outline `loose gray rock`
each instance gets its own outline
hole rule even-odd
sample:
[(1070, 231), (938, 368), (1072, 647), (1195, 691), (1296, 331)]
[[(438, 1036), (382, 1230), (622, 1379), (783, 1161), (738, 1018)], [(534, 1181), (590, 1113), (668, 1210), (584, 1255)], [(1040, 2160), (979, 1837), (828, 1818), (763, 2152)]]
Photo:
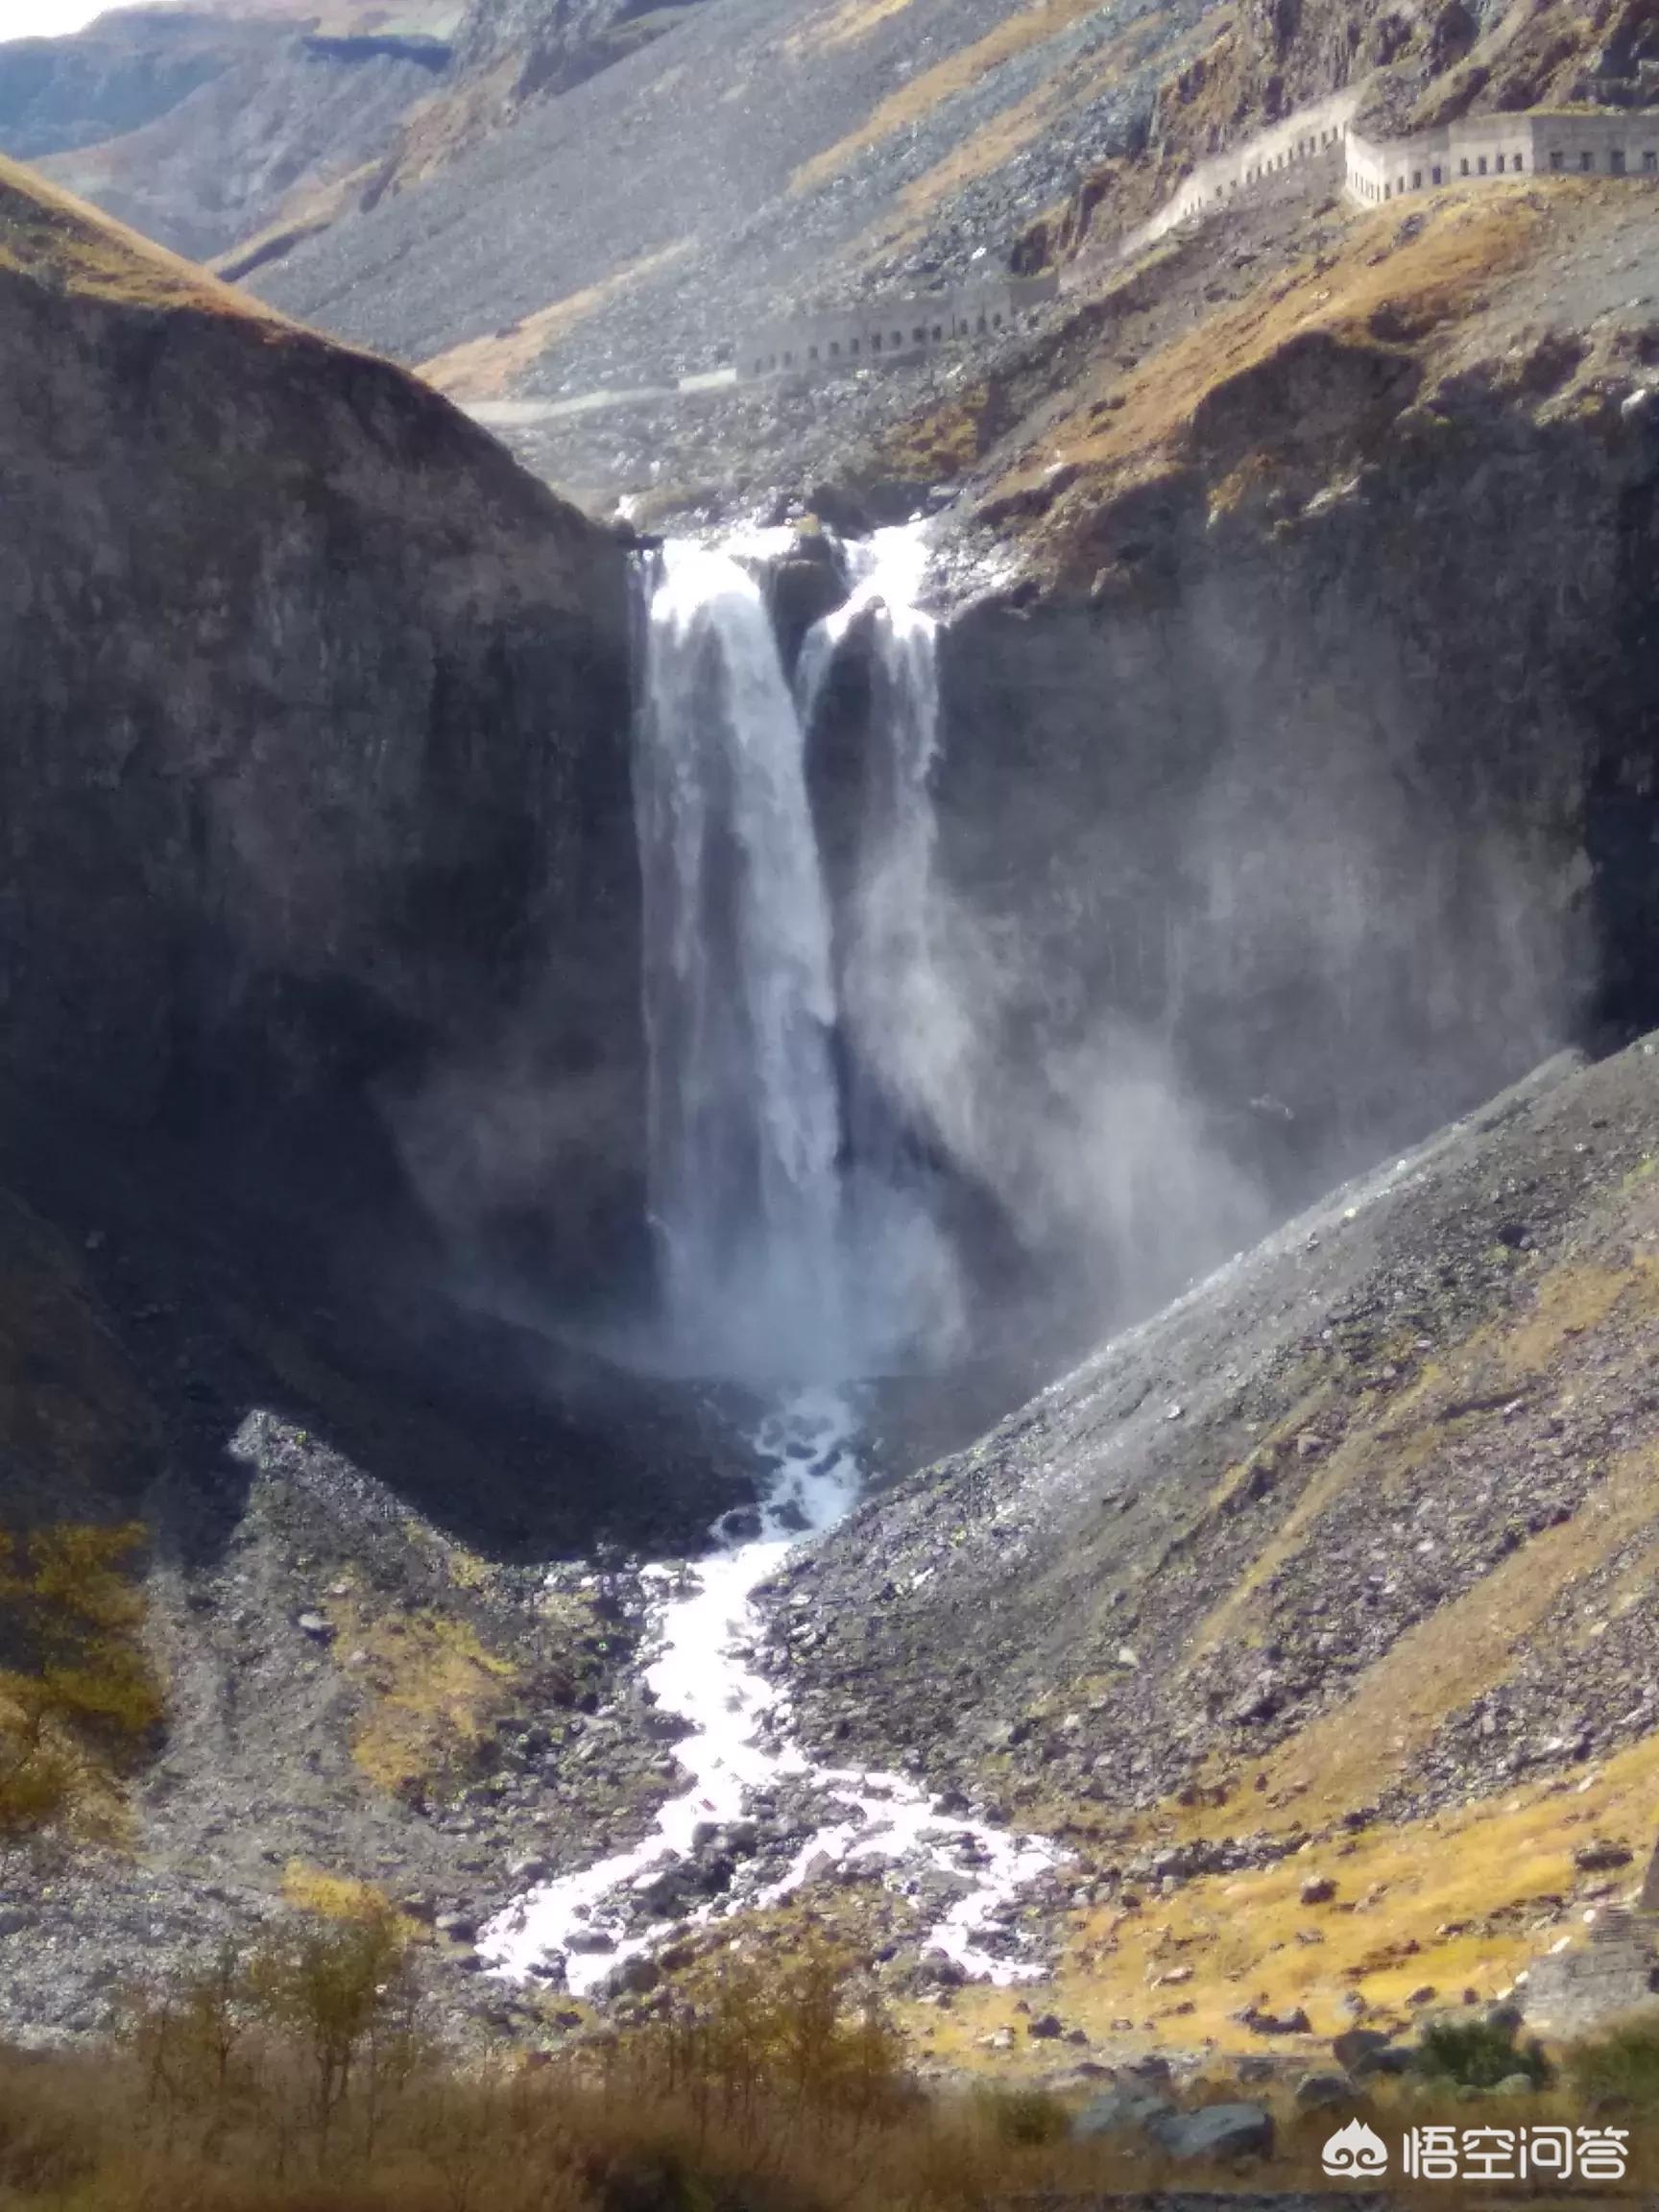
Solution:
[(1295, 2089), (1295, 2102), (1300, 2110), (1319, 2110), (1346, 2105), (1354, 2102), (1356, 2095), (1355, 2083), (1345, 2073), (1329, 2071), (1310, 2073), (1302, 2079)]
[(1074, 2118), (1070, 2131), (1074, 2140), (1094, 2140), (1123, 2132), (1147, 2129), (1153, 2122), (1180, 2116), (1168, 2101), (1145, 2090), (1119, 2087), (1091, 2101)]
[(1168, 2156), (1179, 2161), (1211, 2160), (1271, 2155), (1274, 2140), (1274, 2118), (1264, 2107), (1248, 2104), (1225, 2104), (1188, 2113), (1170, 2112), (1146, 2124), (1146, 2131)]
[(1608, 1838), (1593, 1838), (1576, 1848), (1574, 1854), (1574, 1864), (1581, 1872), (1598, 1872), (1617, 1870), (1631, 1863), (1634, 1856), (1632, 1849), (1623, 1842)]

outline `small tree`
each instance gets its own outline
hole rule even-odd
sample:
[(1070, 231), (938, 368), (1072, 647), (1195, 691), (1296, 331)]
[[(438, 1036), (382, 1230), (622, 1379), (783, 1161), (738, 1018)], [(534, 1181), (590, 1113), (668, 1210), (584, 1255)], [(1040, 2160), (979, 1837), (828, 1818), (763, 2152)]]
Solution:
[(145, 1538), (141, 1527), (64, 1525), (35, 1530), (23, 1539), (0, 1529), (0, 1854), (14, 1851), (86, 1806), (96, 1792), (87, 1786), (99, 1768), (121, 1770), (150, 1742), (163, 1713), (161, 1693), (140, 1641), (144, 1600), (130, 1577), (129, 1561)]
[(338, 1924), (316, 1923), (273, 1939), (254, 1956), (248, 1974), (248, 1991), (259, 2016), (294, 2041), (309, 2075), (316, 2128), (325, 2144), (356, 2078), (362, 2090), (365, 2128), (371, 2139), (378, 2124), (383, 2097), (406, 2080), (418, 2062), (417, 1994), (405, 1929), (388, 1906), (371, 1903)]
[(245, 1965), (234, 1940), (228, 1937), (205, 1965), (156, 1989), (144, 1988), (130, 1995), (125, 2008), (124, 2036), (136, 2057), (147, 2102), (163, 2109), (170, 2123), (182, 2113), (204, 2116), (209, 2143), (224, 2130), (242, 2070), (237, 2063), (248, 2038), (249, 2010)]

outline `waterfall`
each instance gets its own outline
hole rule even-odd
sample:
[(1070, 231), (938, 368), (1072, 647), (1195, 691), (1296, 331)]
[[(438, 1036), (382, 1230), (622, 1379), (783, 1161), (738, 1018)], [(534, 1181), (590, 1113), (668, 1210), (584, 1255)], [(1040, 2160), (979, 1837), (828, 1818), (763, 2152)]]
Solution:
[[(941, 985), (932, 941), (934, 816), (928, 781), (938, 741), (933, 622), (912, 605), (926, 554), (918, 532), (902, 528), (849, 549), (852, 594), (804, 639), (793, 696), (784, 677), (761, 586), (732, 554), (671, 543), (650, 603), (635, 779), (644, 894), (644, 1011), (649, 1061), (650, 1204), (660, 1250), (664, 1320), (677, 1363), (757, 1381), (837, 1381), (950, 1345), (960, 1322), (955, 1265), (935, 1222), (913, 1135), (930, 1131), (939, 1081), (963, 1061), (954, 999)], [(854, 876), (832, 916), (808, 793), (805, 741), (827, 677), (857, 626), (871, 655), (874, 699)]]
[(930, 783), (938, 748), (937, 624), (916, 606), (927, 549), (918, 526), (887, 528), (848, 548), (853, 589), (844, 604), (812, 627), (803, 646), (795, 685), (802, 721), (808, 733), (836, 657), (856, 634), (864, 641), (872, 690), (871, 740), (865, 759), (856, 868), (839, 930), (837, 990), (852, 1075), (845, 1104), (850, 1163), (846, 1235), (864, 1295), (863, 1310), (877, 1342), (913, 1361), (937, 1359), (956, 1348), (963, 1323), (958, 1268), (935, 1220), (934, 1194), (917, 1148), (926, 1140), (931, 1150), (970, 1108), (969, 1033), (940, 944), (942, 906), (935, 867), (937, 820)]
[[(904, 1148), (859, 1133), (856, 1084), (842, 1073), (834, 1032), (854, 1030), (877, 1078), (902, 1095), (938, 1044), (932, 936), (933, 624), (913, 610), (895, 553), (920, 563), (910, 533), (889, 533), (858, 560), (854, 597), (805, 638), (797, 697), (786, 685), (761, 589), (729, 554), (670, 545), (651, 600), (635, 773), (644, 900), (644, 1004), (650, 1073), (650, 1188), (674, 1358), (695, 1369), (774, 1385), (775, 1404), (755, 1433), (757, 1513), (723, 1515), (694, 1575), (658, 1566), (662, 1598), (647, 1688), (686, 1724), (676, 1756), (687, 1778), (637, 1844), (531, 1887), (480, 1933), (481, 1954), (497, 1972), (541, 1975), (583, 1994), (638, 1987), (629, 1970), (678, 1927), (781, 1903), (829, 1863), (880, 1874), (935, 1916), (926, 1939), (972, 1975), (1009, 1983), (1036, 1972), (1013, 1927), (1020, 1889), (1060, 1862), (1055, 1845), (944, 1811), (911, 1776), (817, 1767), (789, 1737), (786, 1705), (751, 1662), (759, 1628), (753, 1596), (799, 1540), (832, 1528), (859, 1494), (857, 1379), (938, 1327), (954, 1272)], [(878, 685), (854, 878), (843, 913), (832, 914), (809, 801), (805, 739), (819, 689), (853, 625), (869, 616)]]
[(842, 1130), (831, 1042), (836, 1014), (830, 913), (807, 795), (803, 729), (781, 669), (761, 589), (732, 557), (691, 545), (670, 544), (650, 610), (645, 689), (637, 746), (636, 785), (643, 886), (643, 998), (649, 1063), (650, 1202), (661, 1249), (666, 1322), (680, 1357), (708, 1371), (800, 1378), (848, 1371), (839, 1168)]

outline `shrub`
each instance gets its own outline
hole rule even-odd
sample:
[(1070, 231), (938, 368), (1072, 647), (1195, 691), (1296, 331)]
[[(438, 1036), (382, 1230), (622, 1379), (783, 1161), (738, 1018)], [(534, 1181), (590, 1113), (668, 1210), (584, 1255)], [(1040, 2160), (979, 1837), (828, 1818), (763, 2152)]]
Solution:
[(1641, 2117), (1659, 2117), (1659, 2014), (1637, 2017), (1574, 2048), (1567, 2056), (1568, 2080), (1575, 2096), (1587, 2108), (1598, 2112), (1615, 2109)]
[(988, 2129), (998, 2143), (1012, 2147), (1041, 2146), (1064, 2140), (1070, 2131), (1069, 2110), (1053, 2096), (1036, 2088), (1015, 2088), (986, 2092), (977, 2102)]
[(1534, 2039), (1518, 2048), (1513, 2026), (1500, 2020), (1445, 2020), (1430, 2023), (1424, 2030), (1414, 2062), (1419, 2073), (1434, 2082), (1476, 2089), (1492, 2088), (1510, 2076), (1526, 2075), (1538, 2089), (1547, 2086), (1553, 2073), (1540, 2044)]
[(144, 1604), (126, 1569), (144, 1533), (135, 1524), (112, 1528), (65, 1525), (35, 1530), (22, 1539), (0, 1529), (0, 1851), (17, 1847), (56, 1823), (81, 1814), (91, 1826), (98, 1775), (122, 1770), (148, 1745), (163, 1714), (160, 1691), (139, 1640)]
[(607, 2078), (636, 2093), (680, 2097), (698, 2114), (729, 2126), (784, 2112), (810, 2122), (830, 2119), (860, 2124), (891, 2111), (905, 2096), (898, 2037), (875, 1994), (857, 1988), (857, 1970), (852, 1959), (826, 1943), (809, 1941), (798, 1954), (763, 1963), (729, 1951), (702, 1984), (691, 1983), (683, 2001), (619, 2038), (610, 2056)]

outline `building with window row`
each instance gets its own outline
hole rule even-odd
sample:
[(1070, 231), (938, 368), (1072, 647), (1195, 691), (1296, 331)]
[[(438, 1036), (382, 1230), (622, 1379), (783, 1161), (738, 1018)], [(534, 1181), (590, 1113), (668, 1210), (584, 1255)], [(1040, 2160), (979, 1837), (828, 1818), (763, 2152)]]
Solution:
[(1351, 130), (1346, 138), (1346, 186), (1353, 199), (1375, 205), (1443, 185), (1520, 176), (1659, 177), (1659, 110), (1601, 110), (1590, 112), (1538, 111), (1479, 115), (1397, 140), (1371, 142)]
[(784, 373), (823, 373), (917, 359), (952, 343), (1011, 328), (1038, 304), (1056, 296), (1057, 278), (1052, 272), (1034, 277), (998, 276), (938, 292), (877, 297), (845, 310), (762, 325), (736, 339), (732, 357), (739, 379)]

